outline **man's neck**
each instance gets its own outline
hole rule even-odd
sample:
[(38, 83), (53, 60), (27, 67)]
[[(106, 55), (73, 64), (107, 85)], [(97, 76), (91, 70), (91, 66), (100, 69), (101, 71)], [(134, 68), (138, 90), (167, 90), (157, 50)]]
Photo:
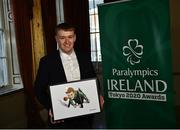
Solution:
[(70, 55), (74, 52), (74, 49), (73, 49), (69, 52), (68, 53), (63, 51), (63, 50), (59, 48), (60, 53), (67, 55), (71, 56)]

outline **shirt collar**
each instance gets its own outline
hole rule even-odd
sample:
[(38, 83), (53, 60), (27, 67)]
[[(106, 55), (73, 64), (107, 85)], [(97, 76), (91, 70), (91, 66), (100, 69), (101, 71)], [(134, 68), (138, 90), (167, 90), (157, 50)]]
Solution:
[(61, 49), (59, 49), (60, 55), (63, 59), (68, 59), (69, 57), (73, 58), (75, 55), (75, 53), (74, 48), (71, 54), (64, 53)]

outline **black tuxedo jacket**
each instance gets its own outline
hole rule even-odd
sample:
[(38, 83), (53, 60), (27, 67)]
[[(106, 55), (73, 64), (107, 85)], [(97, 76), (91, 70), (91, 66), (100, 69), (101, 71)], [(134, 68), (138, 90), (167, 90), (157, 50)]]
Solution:
[[(39, 68), (37, 74), (34, 86), (35, 90), (36, 96), (40, 103), (49, 111), (49, 110), (51, 107), (51, 103), (49, 91), (49, 86), (63, 83), (67, 82), (67, 80), (65, 74), (60, 56), (59, 52), (58, 50), (53, 53), (49, 55), (42, 57), (39, 64)], [(92, 126), (93, 119), (93, 115), (90, 115), (86, 116), (67, 119), (63, 122), (65, 123), (57, 124), (51, 124), (49, 121), (49, 126), (52, 128), (91, 128)], [(91, 61), (87, 60), (87, 56), (85, 54), (76, 52), (77, 59), (79, 64), (80, 71), (80, 75), (81, 79), (95, 78), (96, 76)]]
[[(67, 80), (65, 74), (60, 56), (59, 52), (58, 50), (53, 53), (49, 55), (42, 57), (39, 64), (39, 68), (37, 74), (35, 82), (35, 91), (37, 98), (42, 105), (48, 110), (51, 108), (51, 105), (49, 91), (49, 86), (63, 83), (67, 82)], [(91, 61), (87, 60), (87, 55), (83, 53), (75, 52), (76, 54), (79, 65), (80, 71), (80, 75), (81, 79), (95, 78), (96, 76)]]

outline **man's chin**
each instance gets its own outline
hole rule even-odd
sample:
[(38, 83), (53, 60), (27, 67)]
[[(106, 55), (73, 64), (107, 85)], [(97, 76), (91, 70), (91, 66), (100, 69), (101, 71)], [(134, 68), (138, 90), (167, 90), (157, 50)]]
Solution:
[(65, 51), (66, 54), (71, 54), (72, 52), (73, 51), (68, 49), (66, 50)]

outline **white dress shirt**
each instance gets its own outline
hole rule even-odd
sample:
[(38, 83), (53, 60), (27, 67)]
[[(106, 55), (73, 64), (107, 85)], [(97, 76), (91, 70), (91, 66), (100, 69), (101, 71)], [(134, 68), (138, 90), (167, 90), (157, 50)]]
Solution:
[(73, 81), (80, 80), (80, 71), (79, 66), (76, 55), (74, 51), (69, 55), (65, 53), (61, 50), (59, 48), (60, 54), (60, 55), (62, 62), (66, 77), (66, 78), (68, 82)]

